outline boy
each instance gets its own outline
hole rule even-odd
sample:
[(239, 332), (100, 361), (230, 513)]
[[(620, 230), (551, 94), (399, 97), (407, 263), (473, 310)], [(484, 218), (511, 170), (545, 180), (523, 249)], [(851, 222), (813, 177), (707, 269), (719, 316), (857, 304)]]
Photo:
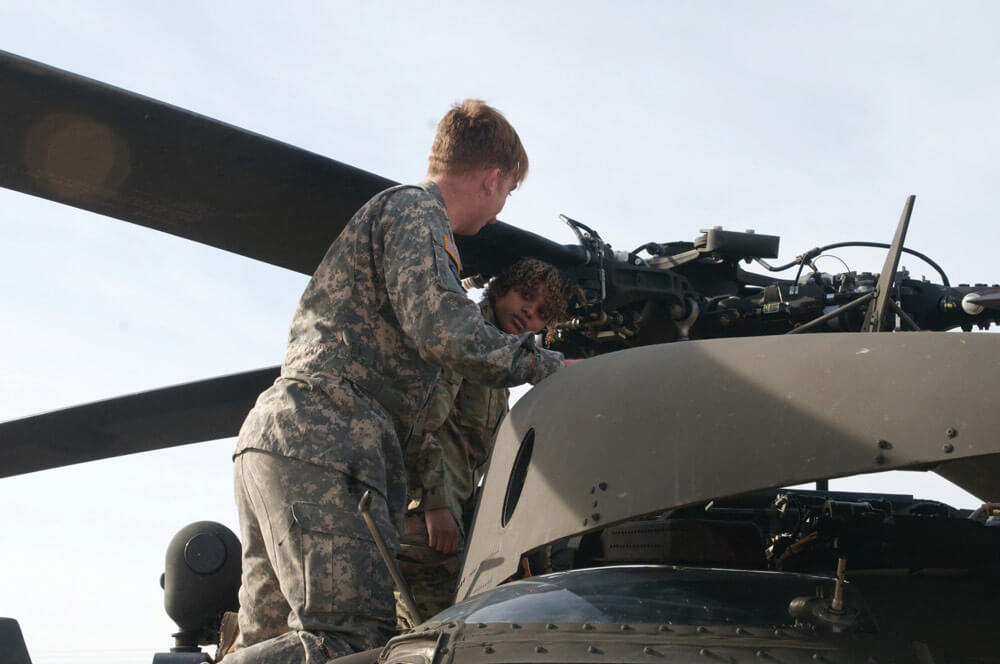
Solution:
[[(422, 618), (427, 619), (452, 604), (461, 561), (456, 551), (462, 550), (474, 507), (472, 499), (484, 465), (491, 450), (495, 430), (508, 408), (508, 390), (480, 385), (445, 370), (436, 385), (428, 402), (424, 424), (425, 436), (419, 445), (413, 443), (407, 451), (407, 465), (409, 508), (407, 512), (400, 566)], [(505, 268), (489, 283), (480, 306), (487, 322), (510, 334), (538, 333), (549, 323), (564, 319), (572, 285), (554, 266), (536, 259), (523, 259)], [(403, 623), (413, 627), (414, 622), (401, 602), (397, 601), (397, 614)]]

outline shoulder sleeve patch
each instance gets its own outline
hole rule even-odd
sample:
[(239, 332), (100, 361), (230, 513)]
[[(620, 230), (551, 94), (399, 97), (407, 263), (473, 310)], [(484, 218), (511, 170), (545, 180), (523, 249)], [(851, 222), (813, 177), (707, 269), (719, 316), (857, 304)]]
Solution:
[(448, 234), (444, 234), (444, 249), (456, 267), (458, 274), (461, 275), (462, 269), (461, 263), (458, 257), (458, 253)]

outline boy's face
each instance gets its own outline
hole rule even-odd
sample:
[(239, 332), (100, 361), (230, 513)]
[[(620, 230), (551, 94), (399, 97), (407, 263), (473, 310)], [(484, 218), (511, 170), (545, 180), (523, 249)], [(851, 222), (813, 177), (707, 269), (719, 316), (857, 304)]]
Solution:
[(526, 298), (515, 288), (496, 298), (494, 304), (494, 311), (500, 328), (505, 332), (511, 334), (519, 334), (527, 332), (536, 333), (540, 332), (549, 321), (543, 306), (544, 299), (539, 288), (531, 298)]

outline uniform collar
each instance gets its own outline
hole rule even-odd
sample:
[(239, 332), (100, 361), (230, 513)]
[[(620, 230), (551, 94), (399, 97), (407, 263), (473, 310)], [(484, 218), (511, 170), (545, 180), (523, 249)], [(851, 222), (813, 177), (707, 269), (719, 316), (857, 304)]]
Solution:
[(421, 188), (434, 197), (437, 202), (441, 205), (441, 207), (446, 209), (445, 201), (439, 188), (433, 181), (426, 179), (415, 185)]

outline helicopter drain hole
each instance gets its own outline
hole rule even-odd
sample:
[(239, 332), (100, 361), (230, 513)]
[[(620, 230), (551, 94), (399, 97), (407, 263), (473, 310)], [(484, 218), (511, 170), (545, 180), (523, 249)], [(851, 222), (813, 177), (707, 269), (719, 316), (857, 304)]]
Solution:
[(528, 430), (521, 443), (512, 467), (504, 500), (502, 513), (501, 526), (505, 527), (512, 516), (521, 495), (532, 454), (534, 442), (534, 428)]

